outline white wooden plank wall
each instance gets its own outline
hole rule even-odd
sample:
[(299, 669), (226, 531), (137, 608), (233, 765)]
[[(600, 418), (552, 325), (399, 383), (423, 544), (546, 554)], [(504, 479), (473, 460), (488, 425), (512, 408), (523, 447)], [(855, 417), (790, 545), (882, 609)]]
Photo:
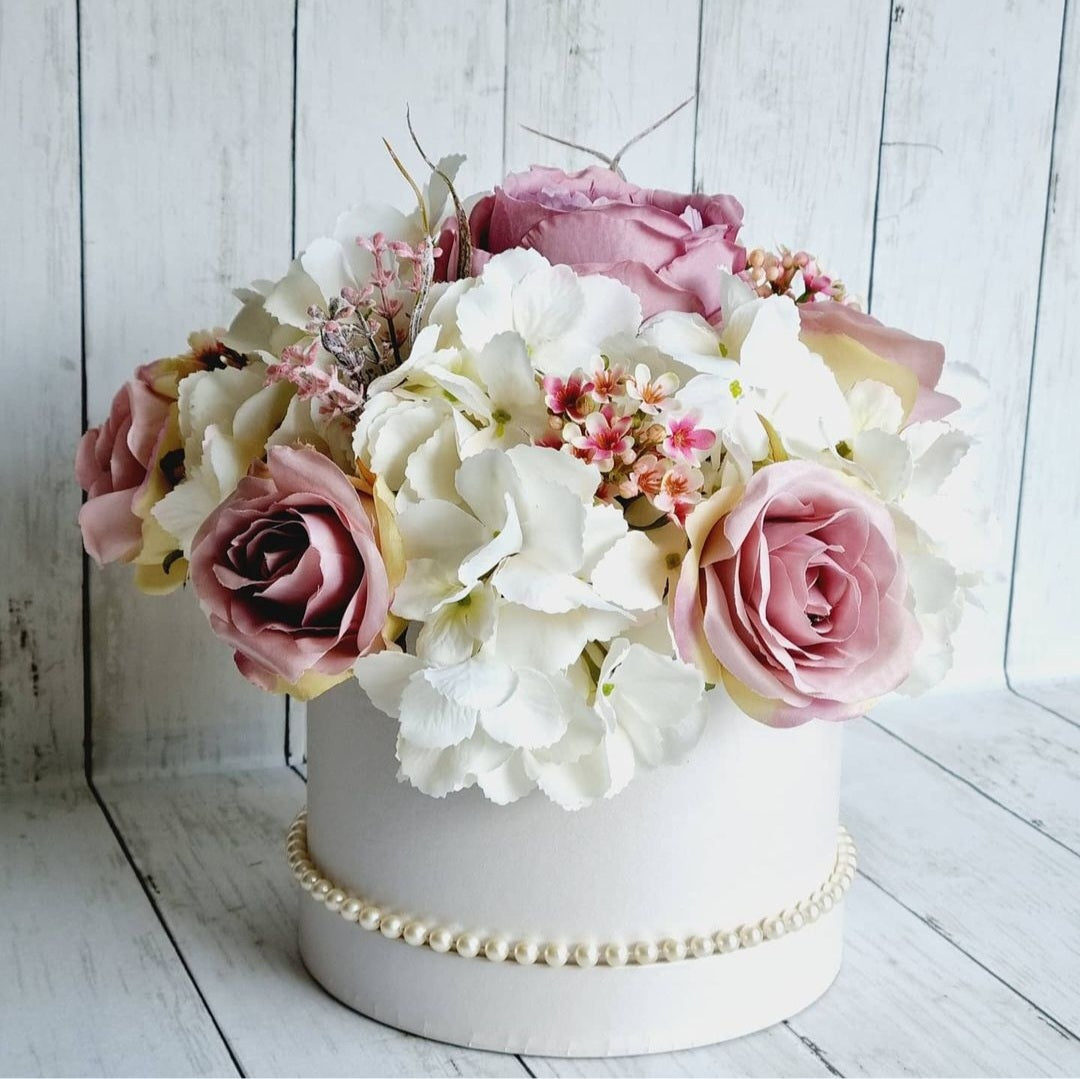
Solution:
[[(971, 610), (958, 635), (953, 685), (983, 684), (1001, 679), (1029, 374), (1031, 362), (1062, 23), (1062, 0), (1035, 0), (1018, 5), (1007, 0), (987, 0), (981, 4), (896, 3), (892, 13), (871, 310), (880, 317), (942, 341), (951, 360), (974, 366), (989, 385), (977, 452), (970, 454), (950, 483), (975, 510), (987, 513), (987, 583), (982, 595), (985, 611)], [(1073, 577), (1074, 596), (1080, 592), (1080, 569)]]
[(1071, 3), (1063, 41), (1052, 174), (1048, 199), (1041, 296), (1026, 437), (1022, 499), (1013, 582), (1013, 601), (1009, 635), (1008, 674), (1021, 691), (1075, 721), (1080, 721), (1080, 605), (1077, 601), (1077, 542), (1080, 537), (1080, 484), (1075, 477), (1078, 454), (1074, 443), (1080, 408), (1080, 312), (1075, 301), (1080, 284), (1080, 264), (1075, 253), (1080, 237), (1080, 50), (1080, 22), (1076, 5)]
[[(137, 363), (185, 351), (188, 331), (226, 323), (235, 306), (230, 289), (287, 266), (291, 251), (291, 148), (293, 7), (289, 0), (185, 3), (85, 0), (81, 5), (85, 326), (85, 359), (89, 418), (96, 423), (106, 414), (112, 394)], [(236, 675), (230, 651), (213, 638), (192, 596), (184, 590), (152, 601), (135, 593), (126, 566), (90, 572), (91, 709), (96, 766), (102, 771), (140, 772), (215, 765), (243, 758), (280, 759), (284, 734), (284, 703), (267, 698)]]
[[(590, 159), (525, 132), (522, 123), (610, 151), (686, 96), (696, 102), (624, 158), (627, 174), (647, 184), (734, 191), (747, 203), (748, 238), (814, 248), (884, 318), (945, 341), (951, 358), (976, 366), (990, 384), (978, 448), (960, 485), (974, 507), (993, 512), (985, 612), (971, 611), (960, 636), (952, 688), (1002, 682), (1012, 584), (1010, 673), (1030, 694), (1061, 693), (1077, 670), (1077, 484), (1065, 474), (1076, 386), (1073, 240), (1080, 217), (1079, 37), (1074, 16), (1066, 29), (1053, 184), (1049, 184), (1064, 0), (970, 5), (847, 0), (824, 18), (799, 6), (666, 0), (634, 18), (611, 0), (470, 0), (463, 4), (328, 0), (173, 4), (165, 0), (1, 0), (5, 141), (25, 148), (0, 171), (5, 258), (5, 366), (38, 356), (24, 395), (5, 395), (4, 449), (4, 611), (0, 611), (0, 783), (77, 770), (82, 759), (81, 580), (70, 463), (79, 412), (82, 351), (88, 422), (100, 422), (116, 387), (137, 363), (182, 350), (187, 330), (227, 320), (230, 287), (283, 270), (290, 252), (331, 226), (338, 210), (360, 199), (405, 197), (378, 139), (384, 133), (410, 158), (403, 113), (406, 100), (431, 154), (468, 150), (461, 188), (469, 191), (535, 159), (575, 167)], [(134, 594), (125, 568), (88, 572), (90, 716), (96, 769), (132, 775), (282, 759), (285, 708), (242, 683), (187, 594), (152, 600)], [(291, 756), (303, 756), (302, 708), (293, 707)], [(78, 255), (80, 82), (83, 246)], [(413, 61), (418, 32), (435, 46)], [(1045, 221), (1047, 271), (1040, 279)]]
[(782, 243), (812, 251), (855, 292), (865, 298), (869, 283), (889, 17), (888, 0), (848, 0), (831, 6), (828, 20), (812, 5), (762, 5), (741, 0), (737, 3), (704, 4), (701, 34), (701, 78), (697, 124), (696, 185), (703, 190), (733, 192), (744, 202), (748, 242), (768, 246)]
[(39, 782), (81, 769), (83, 724), (82, 613), (82, 562), (75, 520), (80, 498), (71, 473), (75, 443), (81, 424), (78, 91), (75, 7), (67, 0), (52, 0), (46, 4), (0, 4), (0, 179), (0, 368), (6, 388), (0, 402), (0, 787)]
[[(693, 0), (656, 0), (632, 15), (627, 6), (600, 0), (564, 0), (540, 5), (524, 0), (510, 0), (507, 6), (505, 166), (514, 171), (538, 162), (571, 169), (597, 163), (596, 159), (528, 133), (522, 125), (612, 154), (637, 133), (695, 93), (698, 4)], [(687, 190), (692, 181), (694, 114), (691, 104), (651, 137), (629, 150), (621, 164), (625, 174), (644, 185)]]

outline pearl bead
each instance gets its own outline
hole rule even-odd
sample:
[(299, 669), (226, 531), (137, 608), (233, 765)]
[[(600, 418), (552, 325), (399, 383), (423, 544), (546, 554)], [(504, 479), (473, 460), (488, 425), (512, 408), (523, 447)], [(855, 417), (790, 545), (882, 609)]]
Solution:
[(741, 944), (740, 936), (738, 932), (734, 930), (729, 930), (725, 931), (721, 931), (715, 934), (714, 941), (717, 948), (722, 954), (728, 954), (737, 951)]
[(753, 947), (761, 943), (763, 939), (763, 934), (761, 928), (755, 924), (742, 926), (739, 930), (740, 946), (746, 948)]
[(445, 927), (438, 927), (429, 934), (428, 943), (432, 950), (441, 954), (448, 952), (453, 945), (453, 935), (450, 930)]
[(425, 925), (418, 921), (411, 921), (404, 926), (403, 935), (407, 943), (415, 947), (423, 945), (427, 939), (427, 929)]
[(579, 967), (592, 967), (600, 962), (609, 967), (621, 967), (631, 960), (638, 965), (648, 965), (662, 958), (670, 963), (690, 956), (702, 958), (718, 953), (726, 954), (782, 937), (816, 921), (842, 901), (856, 876), (856, 847), (843, 827), (839, 832), (836, 859), (827, 880), (811, 896), (779, 914), (738, 928), (685, 939), (667, 938), (660, 942), (640, 941), (630, 946), (616, 942), (604, 944), (580, 943), (571, 947), (558, 942), (536, 943), (525, 938), (512, 942), (498, 937), (482, 938), (468, 931), (455, 934), (445, 925), (429, 930), (423, 922), (382, 910), (341, 888), (320, 873), (308, 854), (306, 813), (299, 816), (286, 837), (286, 857), (290, 870), (303, 889), (351, 924), (355, 922), (368, 931), (379, 929), (387, 939), (403, 939), (415, 948), (428, 943), (434, 952), (446, 953), (452, 949), (467, 959), (483, 954), (490, 962), (502, 962), (510, 955), (519, 965), (532, 965), (541, 959), (549, 967), (561, 967), (571, 960)]
[(509, 949), (507, 942), (500, 938), (489, 938), (484, 945), (484, 954), (489, 961), (494, 962), (501, 962), (506, 959)]
[(567, 963), (569, 956), (569, 949), (562, 943), (553, 942), (545, 945), (543, 951), (543, 958), (545, 963), (551, 967), (562, 967)]
[(530, 941), (521, 940), (515, 943), (513, 950), (513, 957), (516, 962), (521, 965), (531, 965), (536, 962), (539, 952), (537, 945)]
[(603, 959), (605, 964), (610, 967), (620, 967), (626, 964), (629, 957), (629, 952), (626, 946), (620, 943), (610, 943), (604, 946), (603, 953)]
[(695, 936), (690, 939), (689, 947), (690, 954), (696, 958), (704, 958), (712, 955), (715, 949), (715, 943), (712, 937)]
[(668, 938), (663, 941), (660, 945), (660, 954), (665, 961), (672, 962), (683, 960), (686, 956), (686, 946), (684, 941)]
[(643, 941), (634, 944), (633, 949), (633, 957), (636, 964), (643, 965), (648, 965), (657, 961), (659, 955), (659, 951), (655, 943)]
[(579, 944), (574, 947), (573, 954), (573, 959), (577, 966), (584, 968), (592, 967), (597, 964), (599, 957), (598, 949), (592, 944)]
[(481, 943), (478, 937), (473, 934), (463, 933), (458, 936), (455, 943), (455, 947), (458, 954), (466, 958), (471, 958), (477, 956), (480, 950)]
[(786, 911), (783, 915), (783, 920), (786, 928), (792, 932), (797, 931), (804, 927), (805, 923), (805, 919), (803, 914), (797, 909)]
[(774, 917), (765, 920), (763, 927), (763, 936), (769, 940), (775, 940), (785, 936), (786, 928), (782, 919), (778, 917)]
[(380, 931), (385, 938), (390, 939), (395, 939), (401, 936), (404, 926), (404, 921), (402, 917), (393, 913), (389, 913), (383, 915), (380, 921)]

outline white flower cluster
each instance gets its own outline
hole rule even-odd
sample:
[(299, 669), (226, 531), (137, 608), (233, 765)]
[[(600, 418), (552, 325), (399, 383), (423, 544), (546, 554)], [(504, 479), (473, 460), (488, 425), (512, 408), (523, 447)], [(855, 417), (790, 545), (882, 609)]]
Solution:
[(638, 300), (625, 286), (604, 277), (581, 278), (529, 251), (516, 250), (493, 258), (480, 277), (449, 286), (436, 301), (407, 362), (375, 383), (353, 439), (357, 460), (386, 482), (393, 494), (406, 568), (391, 610), (414, 626), (407, 653), (382, 652), (357, 661), (356, 675), (377, 706), (401, 720), (398, 750), (402, 774), (427, 794), (440, 795), (475, 783), (495, 802), (510, 802), (536, 787), (568, 809), (619, 791), (638, 767), (675, 760), (692, 746), (704, 723), (704, 681), (698, 670), (676, 658), (664, 608), (669, 536), (630, 529), (621, 507), (596, 501), (601, 469), (541, 441), (551, 428), (539, 376), (602, 368), (608, 350), (655, 360), (658, 353), (636, 337), (641, 318)]
[(675, 653), (667, 615), (670, 584), (687, 545), (683, 530), (661, 518), (653, 528), (630, 527), (622, 504), (597, 500), (603, 472), (550, 439), (552, 425), (541, 382), (544, 377), (645, 366), (649, 379), (677, 376), (661, 417), (693, 416), (696, 426), (720, 433), (714, 445), (694, 457), (704, 494), (748, 481), (760, 465), (781, 455), (819, 462), (853, 477), (888, 503), (896, 521), (925, 643), (911, 684), (937, 680), (962, 597), (962, 582), (929, 539), (926, 501), (966, 447), (966, 439), (943, 423), (903, 426), (904, 410), (896, 390), (881, 382), (858, 379), (845, 392), (831, 367), (800, 341), (799, 314), (789, 297), (760, 297), (738, 278), (728, 278), (726, 322), (721, 332), (694, 315), (664, 314), (642, 326), (633, 292), (608, 277), (581, 277), (524, 249), (493, 257), (480, 277), (449, 285), (436, 298), (408, 361), (375, 382), (353, 438), (357, 462), (387, 483), (394, 500), (406, 569), (391, 610), (408, 623), (407, 652), (384, 652), (359, 659), (354, 672), (376, 706), (400, 721), (398, 752), (403, 777), (436, 797), (476, 783), (494, 802), (511, 802), (537, 786), (562, 806), (575, 807), (622, 789), (638, 767), (678, 761), (693, 746), (704, 724), (704, 677)]

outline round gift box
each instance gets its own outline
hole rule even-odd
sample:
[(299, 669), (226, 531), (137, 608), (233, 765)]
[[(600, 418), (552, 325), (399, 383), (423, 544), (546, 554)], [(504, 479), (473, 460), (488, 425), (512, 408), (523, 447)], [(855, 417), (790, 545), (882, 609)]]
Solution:
[(740, 1036), (790, 1017), (820, 996), (835, 978), (842, 958), (842, 889), (851, 881), (851, 851), (838, 826), (841, 727), (818, 720), (794, 729), (774, 730), (745, 717), (720, 694), (712, 694), (706, 732), (684, 763), (639, 773), (620, 795), (571, 813), (536, 792), (509, 806), (493, 805), (475, 788), (435, 800), (396, 780), (396, 722), (375, 710), (351, 682), (311, 702), (308, 721), (308, 810), (290, 842), (313, 865), (302, 884), (319, 902), (302, 897), (299, 948), (308, 971), (336, 998), (366, 1015), (409, 1032), (461, 1045), (514, 1053), (596, 1056), (672, 1051)]

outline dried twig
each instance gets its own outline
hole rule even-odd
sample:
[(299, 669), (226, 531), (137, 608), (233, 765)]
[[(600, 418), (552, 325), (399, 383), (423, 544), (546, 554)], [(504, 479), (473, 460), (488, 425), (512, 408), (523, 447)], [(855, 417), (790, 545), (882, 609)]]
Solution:
[(520, 127), (532, 134), (544, 139), (570, 148), (579, 150), (597, 158), (614, 171), (619, 171), (613, 162), (613, 158), (600, 151), (548, 133), (543, 132), (524, 123), (519, 123)]
[(434, 275), (435, 262), (434, 257), (434, 241), (428, 241), (421, 246), (420, 282), (409, 324), (409, 344), (411, 348), (420, 331), (423, 313)]
[(458, 246), (457, 275), (459, 279), (470, 276), (472, 257), (472, 240), (467, 215), (451, 180), (437, 165), (432, 162), (423, 149), (412, 126), (409, 108), (406, 108), (406, 117), (408, 130), (416, 149), (429, 168), (445, 182), (455, 208), (458, 227)]
[(600, 151), (572, 141), (543, 132), (523, 123), (519, 125), (525, 130), (539, 137), (570, 148), (576, 149), (595, 157), (603, 162), (622, 179), (626, 178), (619, 165), (622, 157), (631, 147), (663, 125), (695, 99), (691, 96), (676, 106), (663, 116), (627, 141), (615, 154), (610, 156)]
[(421, 217), (422, 226), (426, 234), (430, 235), (430, 226), (428, 218), (426, 203), (421, 190), (396, 153), (387, 139), (383, 138), (383, 142), (396, 167), (412, 189), (416, 197)]

